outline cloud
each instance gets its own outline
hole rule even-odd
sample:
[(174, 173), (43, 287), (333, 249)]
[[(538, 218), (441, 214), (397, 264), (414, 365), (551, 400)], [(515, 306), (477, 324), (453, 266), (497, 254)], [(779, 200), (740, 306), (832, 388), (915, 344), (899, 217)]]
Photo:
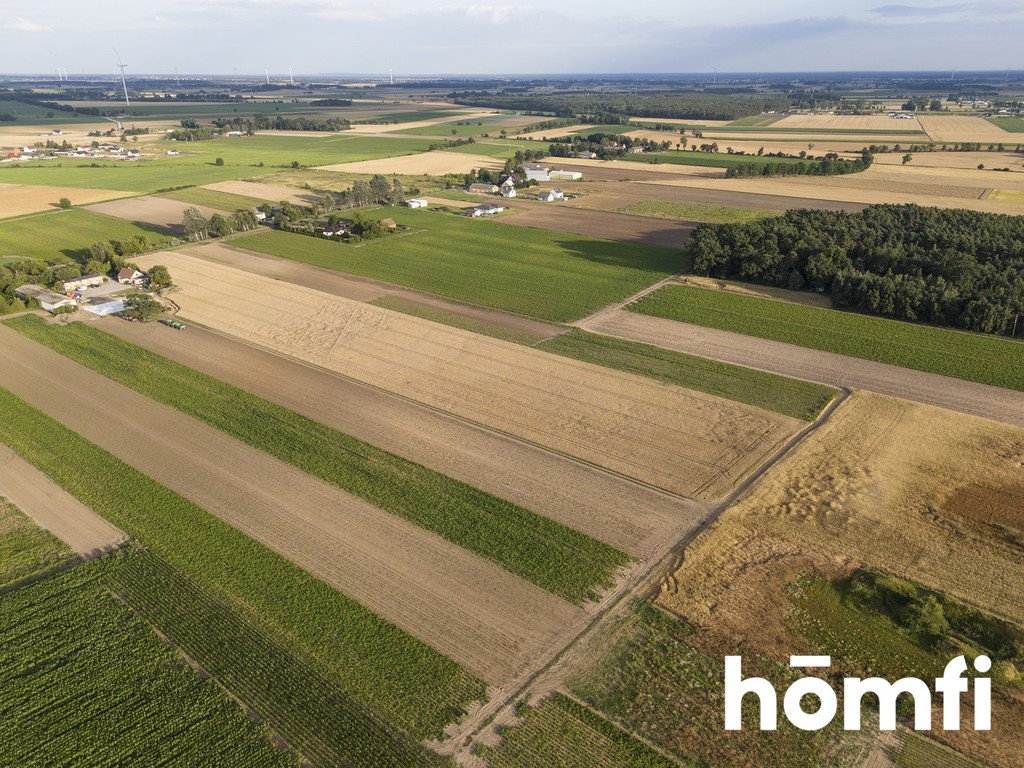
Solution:
[(941, 15), (969, 10), (971, 6), (964, 4), (949, 4), (951, 5), (930, 6), (886, 5), (871, 9), (870, 12), (881, 16), (890, 17), (924, 16)]
[(468, 16), (477, 19), (482, 19), (492, 24), (497, 25), (506, 23), (511, 20), (514, 15), (520, 14), (532, 10), (532, 6), (487, 5), (472, 5), (465, 9)]
[(14, 31), (28, 33), (45, 33), (54, 31), (50, 27), (37, 23), (23, 17), (17, 17), (3, 24), (3, 29), (7, 31)]

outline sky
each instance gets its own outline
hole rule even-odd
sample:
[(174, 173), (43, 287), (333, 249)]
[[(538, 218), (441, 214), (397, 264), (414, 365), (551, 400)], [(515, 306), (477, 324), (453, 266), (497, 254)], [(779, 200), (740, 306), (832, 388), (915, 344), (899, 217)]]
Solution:
[(130, 74), (180, 73), (286, 73), (290, 66), (298, 76), (330, 73), (463, 74), (612, 73), (757, 72), (903, 70), (1024, 70), (1024, 0), (886, 3), (882, 0), (723, 0), (692, 3), (681, 0), (645, 0), (637, 5), (619, 0), (537, 0), (521, 2), (454, 0), (52, 0), (45, 3), (0, 0), (0, 73), (49, 73), (62, 66), (71, 74), (116, 72), (115, 46)]

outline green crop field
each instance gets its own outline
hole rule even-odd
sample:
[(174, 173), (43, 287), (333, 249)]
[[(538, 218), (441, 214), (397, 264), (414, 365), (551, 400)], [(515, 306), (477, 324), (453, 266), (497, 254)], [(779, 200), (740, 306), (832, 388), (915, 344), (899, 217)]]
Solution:
[(117, 240), (127, 240), (137, 236), (143, 236), (152, 247), (173, 243), (166, 232), (157, 228), (140, 225), (118, 218), (87, 210), (77, 208), (68, 210), (56, 210), (0, 221), (0, 250), (5, 255), (13, 255), (49, 261), (63, 257), (81, 259), (86, 253), (90, 245), (98, 241)]
[(17, 126), (32, 125), (50, 125), (71, 124), (86, 122), (102, 122), (102, 119), (94, 116), (78, 115), (67, 111), (57, 110), (42, 106), (25, 102), (0, 100), (0, 114), (12, 115), (17, 118), (17, 122), (9, 123), (5, 122), (0, 124)]
[(540, 765), (550, 765), (557, 754), (559, 768), (676, 768), (677, 761), (668, 759), (577, 702), (561, 694), (556, 694), (536, 707), (525, 706), (517, 713), (522, 722), (502, 731), (502, 743), (497, 748), (484, 748), (479, 751), (491, 768), (535, 768)]
[(1012, 133), (1024, 133), (1024, 118), (1018, 117), (993, 117), (986, 118), (989, 122), (1005, 131)]
[[(601, 133), (601, 134), (624, 135), (626, 132), (636, 130), (640, 126), (629, 124), (603, 124), (599, 125), (588, 125), (573, 132), (575, 135), (584, 136)], [(666, 140), (672, 136), (672, 132), (666, 132)], [(554, 129), (551, 134), (557, 134), (559, 129)]]
[(770, 115), (760, 114), (737, 119), (728, 123), (728, 127), (740, 127), (745, 128), (766, 126), (783, 118), (786, 115), (780, 114)]
[[(708, 641), (694, 642), (694, 631), (689, 625), (643, 602), (636, 602), (614, 635), (615, 641), (592, 665), (569, 678), (568, 687), (575, 696), (623, 727), (695, 766), (785, 766), (789, 768), (819, 768), (828, 762), (826, 756), (841, 733), (841, 721), (815, 733), (800, 731), (781, 718), (777, 732), (759, 732), (755, 726), (756, 709), (744, 707), (744, 730), (736, 732), (722, 731), (724, 699), (723, 660), (719, 653), (700, 650)], [(779, 691), (788, 687), (790, 673), (780, 665), (749, 652), (743, 655), (743, 675), (767, 677)]]
[(616, 242), (419, 210), (388, 209), (372, 214), (380, 217), (391, 216), (400, 224), (424, 230), (362, 243), (358, 247), (279, 231), (262, 232), (232, 240), (235, 246), (353, 274), (380, 279), (452, 298), (546, 320), (567, 321), (578, 319), (605, 305), (618, 301), (675, 272), (681, 263), (681, 254), (669, 248)]
[(7, 322), (13, 328), (112, 379), (208, 423), (253, 446), (436, 533), (575, 603), (596, 598), (598, 589), (612, 584), (614, 571), (628, 561), (626, 555), (583, 534), (520, 507), (374, 447), (130, 343), (78, 322), (64, 327), (51, 325), (34, 316), (24, 316)]
[(700, 391), (807, 420), (813, 420), (836, 393), (827, 387), (689, 355), (646, 344), (594, 334), (578, 329), (536, 345), (540, 349), (587, 362), (654, 378), (667, 383)]
[(669, 286), (646, 297), (628, 308), (637, 312), (909, 368), (1017, 390), (1024, 391), (1024, 343), (1001, 337), (974, 334), (809, 306), (695, 287)]
[(386, 296), (369, 302), (374, 305), (476, 333), (525, 345), (533, 345), (541, 341), (542, 337), (503, 326), (452, 312), (391, 296)]
[[(498, 136), (502, 130), (513, 131), (512, 127), (501, 121), (507, 121), (508, 115), (498, 115), (491, 118), (461, 119), (453, 119), (449, 121), (437, 123), (433, 125), (402, 129), (395, 129), (395, 133), (408, 135), (437, 136), (475, 137), (485, 135)], [(418, 118), (422, 120), (430, 118)]]
[[(794, 164), (804, 162), (814, 162), (795, 158), (761, 157), (754, 155), (729, 154), (723, 151), (717, 153), (686, 150), (625, 155), (622, 160), (632, 162), (652, 164), (660, 163), (709, 167), (727, 168), (745, 165), (763, 165), (767, 163), (773, 163)], [(699, 139), (703, 144), (709, 140)], [(720, 149), (725, 150), (724, 144)]]
[(184, 202), (191, 203), (227, 212), (232, 212), (242, 209), (252, 208), (262, 204), (266, 201), (257, 198), (198, 187), (193, 187), (185, 189), (164, 193), (160, 196)]
[(428, 768), (454, 765), (450, 759), (438, 756), (362, 707), (320, 671), (316, 660), (285, 648), (270, 634), (263, 630), (149, 552), (133, 553), (105, 579), (111, 590), (134, 610), (247, 705), (304, 757), (303, 765), (334, 766), (349, 768)]
[(449, 148), (445, 150), (467, 154), (482, 155), (501, 160), (511, 159), (517, 151), (522, 151), (530, 149), (537, 150), (546, 150), (546, 144), (539, 142), (523, 140), (514, 140), (510, 139), (504, 140), (492, 137), (491, 140), (484, 139), (471, 143)]
[(913, 732), (905, 731), (899, 734), (902, 743), (899, 749), (895, 753), (895, 765), (899, 768), (982, 768), (981, 764), (974, 761), (928, 739)]
[[(485, 696), (485, 685), (455, 663), (229, 525), (127, 465), (7, 391), (0, 388), (0, 440), (102, 516), (111, 521), (184, 576), (238, 612), (285, 647), (318, 660), (321, 672), (358, 704), (420, 739), (434, 738), (463, 708)], [(278, 691), (282, 694), (301, 696), (303, 691)]]
[(0, 673), (0, 687), (4, 692), (4, 727), (0, 732), (0, 761), (9, 766), (87, 765), (96, 768), (143, 764), (153, 766), (215, 765), (233, 768), (298, 766), (298, 760), (276, 748), (266, 727), (255, 723), (211, 681), (204, 679), (188, 666), (139, 618), (105, 591), (102, 583), (105, 572), (116, 571), (122, 559), (115, 554), (5, 594), (0, 602), (0, 642), (4, 650)]
[[(207, 141), (187, 142), (162, 141), (142, 146), (149, 152), (163, 153), (170, 148), (182, 152), (180, 156), (161, 155), (131, 163), (111, 161), (90, 162), (68, 161), (32, 164), (10, 164), (0, 170), (0, 183), (34, 184), (108, 189), (149, 193), (255, 176), (290, 166), (294, 162), (307, 166), (326, 165), (410, 154), (426, 150), (432, 142), (428, 139), (357, 136), (340, 133), (329, 137), (260, 135), (249, 137), (224, 137)], [(215, 165), (217, 158), (224, 160), (224, 165)]]
[(707, 223), (730, 223), (742, 224), (749, 223), (773, 216), (781, 216), (782, 212), (768, 212), (749, 209), (675, 201), (652, 200), (635, 203), (620, 209), (621, 212), (651, 217)]
[(66, 545), (47, 531), (38, 527), (15, 506), (0, 496), (0, 591), (20, 581), (35, 576), (72, 559), (75, 555)]

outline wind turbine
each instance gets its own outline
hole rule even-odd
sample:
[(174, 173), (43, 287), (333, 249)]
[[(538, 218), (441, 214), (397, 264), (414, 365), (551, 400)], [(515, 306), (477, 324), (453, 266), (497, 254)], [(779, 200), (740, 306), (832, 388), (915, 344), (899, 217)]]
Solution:
[(126, 84), (125, 73), (126, 65), (121, 60), (115, 47), (114, 49), (115, 55), (117, 59), (118, 63), (117, 65), (120, 71), (124, 95), (127, 107), (130, 107), (130, 102)]
[(290, 65), (289, 70), (289, 80), (291, 85), (294, 86), (294, 80), (292, 71), (292, 67)]
[(719, 66), (713, 66), (712, 69), (714, 74), (713, 75), (713, 85), (718, 83), (717, 82), (717, 74), (719, 70)]
[(266, 68), (265, 71), (266, 80), (266, 84), (269, 85), (270, 83), (269, 72), (269, 68)]

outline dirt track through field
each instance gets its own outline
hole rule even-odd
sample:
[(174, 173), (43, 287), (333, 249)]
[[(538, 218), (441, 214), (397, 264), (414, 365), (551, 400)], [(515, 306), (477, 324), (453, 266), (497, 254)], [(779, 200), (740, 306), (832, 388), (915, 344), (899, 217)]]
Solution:
[(678, 351), (838, 387), (866, 390), (924, 403), (1024, 427), (1024, 393), (783, 343), (616, 309), (582, 321), (578, 324), (590, 331), (651, 344)]
[(256, 274), (310, 288), (357, 301), (368, 302), (387, 296), (472, 319), (478, 320), (543, 338), (550, 338), (566, 329), (562, 327), (481, 307), (475, 307), (442, 297), (363, 277), (345, 275), (337, 271), (232, 247), (219, 243), (211, 243), (197, 247), (182, 249), (184, 253), (216, 263), (241, 269)]
[(213, 209), (167, 198), (152, 196), (141, 196), (110, 201), (86, 206), (90, 210), (139, 224), (157, 226), (179, 234), (185, 232), (182, 223), (184, 211), (193, 207), (199, 209), (206, 218), (220, 212)]
[(6, 446), (0, 444), (0, 496), (7, 499), (22, 511), (40, 527), (47, 530), (80, 555), (89, 556), (112, 550), (128, 539), (125, 533), (91, 510)]
[(438, 324), (212, 264), (183, 254), (169, 252), (144, 257), (140, 263), (166, 262), (180, 290), (172, 295), (183, 317), (257, 345), (317, 365), (483, 425), (681, 495), (710, 502), (726, 494), (800, 428), (801, 422), (751, 407)]
[(495, 685), (523, 673), (549, 644), (586, 616), (584, 611), (423, 529), (371, 505), (173, 409), (154, 402), (6, 328), (0, 327), (0, 385), (74, 429), (81, 435), (270, 548)]

